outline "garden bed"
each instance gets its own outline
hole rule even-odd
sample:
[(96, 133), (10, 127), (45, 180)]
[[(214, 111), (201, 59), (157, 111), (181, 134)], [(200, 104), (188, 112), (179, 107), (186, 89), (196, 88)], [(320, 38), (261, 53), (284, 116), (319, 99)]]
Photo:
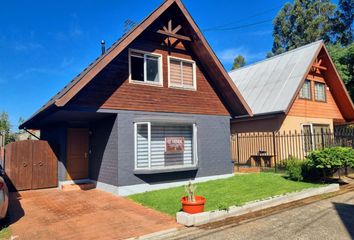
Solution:
[[(300, 191), (304, 189), (325, 186), (322, 184), (292, 181), (285, 178), (282, 174), (268, 173), (256, 173), (252, 174), (237, 174), (231, 178), (210, 181), (196, 184), (197, 186), (196, 194), (206, 197), (207, 201), (205, 207), (205, 211), (228, 209), (231, 206), (240, 206), (248, 202), (269, 198), (270, 197), (282, 195), (287, 193)], [(185, 195), (184, 187), (176, 187), (167, 189), (160, 190), (142, 193), (129, 196), (130, 199), (143, 205), (174, 216), (181, 208), (180, 198)]]

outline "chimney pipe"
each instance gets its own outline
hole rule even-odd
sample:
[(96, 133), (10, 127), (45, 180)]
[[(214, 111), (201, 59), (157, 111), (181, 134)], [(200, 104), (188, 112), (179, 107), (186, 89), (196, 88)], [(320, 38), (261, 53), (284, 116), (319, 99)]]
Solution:
[(101, 47), (102, 55), (106, 52), (105, 43), (105, 42), (103, 39), (101, 42)]

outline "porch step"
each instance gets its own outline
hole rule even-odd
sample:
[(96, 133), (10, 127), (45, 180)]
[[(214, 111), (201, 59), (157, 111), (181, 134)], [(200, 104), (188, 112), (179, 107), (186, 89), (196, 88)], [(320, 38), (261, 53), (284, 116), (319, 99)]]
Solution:
[(95, 188), (95, 184), (93, 183), (79, 183), (75, 184), (75, 183), (73, 184), (65, 184), (61, 185), (61, 190), (64, 191), (82, 190), (88, 190), (93, 189)]

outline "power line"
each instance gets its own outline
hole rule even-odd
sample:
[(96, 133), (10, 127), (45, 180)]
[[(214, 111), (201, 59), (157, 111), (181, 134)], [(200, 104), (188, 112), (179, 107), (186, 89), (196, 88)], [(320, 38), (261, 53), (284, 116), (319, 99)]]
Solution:
[[(245, 17), (241, 19), (231, 22), (221, 25), (220, 25), (213, 27), (207, 28), (202, 30), (203, 32), (212, 31), (216, 31), (224, 28), (233, 24), (243, 22), (252, 18), (254, 18), (265, 14), (266, 13), (271, 12), (275, 10), (279, 10), (278, 9), (283, 6), (282, 5), (278, 5), (278, 6), (261, 12), (248, 16)], [(230, 27), (230, 29), (235, 28), (239, 28), (237, 27)], [(252, 23), (251, 23), (252, 25), (254, 24)], [(248, 23), (247, 25), (249, 25)]]
[(222, 31), (235, 30), (249, 27), (262, 24), (264, 23), (271, 22), (274, 20), (272, 19), (266, 19), (268, 20), (263, 20), (258, 22), (242, 25), (237, 26), (233, 27), (225, 28), (214, 29), (213, 31)]

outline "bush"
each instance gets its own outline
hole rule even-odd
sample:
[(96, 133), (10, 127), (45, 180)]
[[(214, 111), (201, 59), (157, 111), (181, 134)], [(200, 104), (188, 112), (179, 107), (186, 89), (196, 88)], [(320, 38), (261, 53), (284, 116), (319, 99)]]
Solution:
[(285, 163), (285, 168), (288, 174), (290, 179), (297, 181), (302, 181), (304, 178), (304, 171), (306, 167), (307, 161), (303, 160), (299, 160), (294, 158), (289, 158)]
[(310, 153), (307, 158), (308, 160), (308, 164), (310, 168), (314, 168), (320, 170), (322, 173), (322, 177), (326, 177), (331, 175), (341, 168), (354, 167), (354, 151), (352, 148), (340, 147), (334, 147), (330, 148), (326, 148), (322, 150), (317, 150)]

